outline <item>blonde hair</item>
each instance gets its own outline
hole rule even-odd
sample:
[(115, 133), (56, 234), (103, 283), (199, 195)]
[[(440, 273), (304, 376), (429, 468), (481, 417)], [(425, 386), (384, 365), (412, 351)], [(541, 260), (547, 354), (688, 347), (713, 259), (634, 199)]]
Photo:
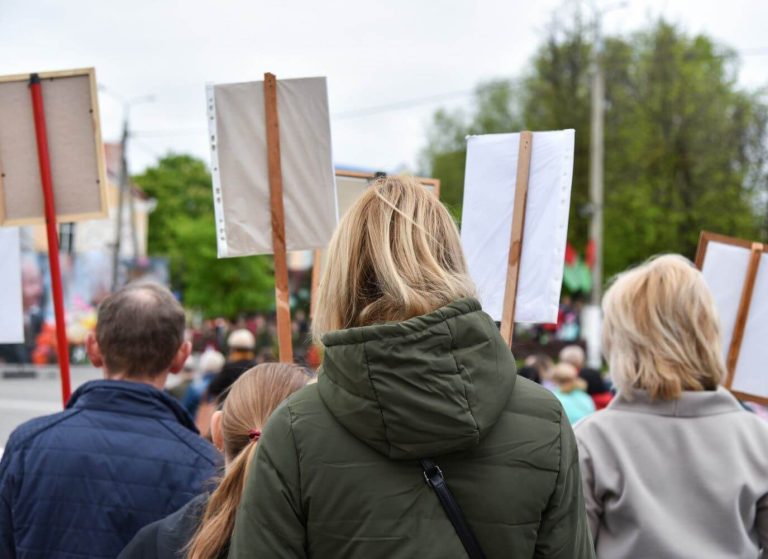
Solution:
[(586, 387), (586, 382), (579, 377), (579, 372), (575, 365), (569, 362), (562, 361), (552, 367), (552, 381), (557, 385), (559, 390), (564, 393), (569, 393), (575, 390), (584, 390)]
[(447, 210), (428, 189), (409, 177), (386, 177), (377, 180), (343, 217), (330, 243), (326, 266), (320, 283), (313, 332), (316, 340), (329, 331), (386, 322), (400, 321), (431, 312), (460, 298), (475, 296), (475, 289), (468, 273), (456, 225)]
[(311, 373), (299, 365), (278, 363), (268, 363), (256, 366), (243, 373), (231, 386), (223, 403), (221, 428), (225, 455), (231, 460), (215, 491), (210, 496), (203, 516), (196, 532), (186, 549), (188, 559), (207, 559), (218, 557), (227, 547), (234, 528), (235, 514), (240, 502), (248, 470), (255, 453), (257, 443), (251, 440), (249, 432), (254, 429), (260, 430), (271, 414), (283, 400), (307, 384), (311, 377)]
[(614, 383), (622, 390), (630, 392), (634, 389), (646, 390), (652, 399), (674, 400), (680, 397), (683, 390), (714, 390), (725, 374), (719, 331), (719, 323), (715, 304), (701, 273), (686, 259), (678, 255), (665, 255), (653, 258), (640, 266), (620, 274), (605, 295), (603, 301), (604, 322), (603, 329), (603, 345)]

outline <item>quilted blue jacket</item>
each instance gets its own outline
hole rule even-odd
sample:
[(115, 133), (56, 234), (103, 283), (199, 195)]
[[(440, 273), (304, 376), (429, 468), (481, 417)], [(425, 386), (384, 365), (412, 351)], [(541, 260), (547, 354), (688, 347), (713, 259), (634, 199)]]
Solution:
[(190, 417), (176, 400), (147, 384), (122, 381), (100, 380), (86, 383), (73, 394), (65, 411), (24, 423), (12, 433), (0, 463), (0, 557), (4, 559), (107, 557), (114, 558), (142, 527), (175, 511), (204, 489), (204, 485), (216, 472), (221, 460), (214, 447), (199, 436)]

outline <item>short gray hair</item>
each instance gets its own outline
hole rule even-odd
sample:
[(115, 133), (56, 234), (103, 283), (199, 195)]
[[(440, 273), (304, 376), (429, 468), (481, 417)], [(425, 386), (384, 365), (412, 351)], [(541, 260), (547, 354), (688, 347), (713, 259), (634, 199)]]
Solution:
[(184, 310), (168, 289), (156, 283), (140, 282), (130, 284), (110, 295), (99, 304), (96, 331), (96, 338), (108, 373), (114, 374), (121, 373), (129, 377), (156, 376), (167, 370), (184, 340), (185, 317)]

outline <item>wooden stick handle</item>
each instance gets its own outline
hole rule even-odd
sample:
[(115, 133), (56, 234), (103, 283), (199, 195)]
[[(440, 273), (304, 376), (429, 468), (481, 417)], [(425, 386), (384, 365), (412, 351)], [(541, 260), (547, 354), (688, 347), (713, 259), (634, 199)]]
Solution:
[(266, 73), (264, 77), (264, 87), (266, 134), (267, 144), (271, 218), (274, 261), (277, 330), (280, 362), (293, 363), (292, 333), (290, 311), (285, 224), (278, 115), (277, 104), (277, 79), (272, 73)]
[(733, 383), (750, 307), (753, 292), (759, 266), (764, 247), (761, 243), (753, 243), (751, 249), (751, 254), (743, 287), (730, 344), (726, 363), (727, 369), (727, 376), (724, 383), (725, 388), (730, 389)]
[(523, 131), (520, 135), (512, 225), (507, 274), (501, 324), (501, 334), (506, 343), (511, 347), (513, 337), (517, 290), (520, 270), (525, 219), (526, 206), (532, 149), (532, 131)]

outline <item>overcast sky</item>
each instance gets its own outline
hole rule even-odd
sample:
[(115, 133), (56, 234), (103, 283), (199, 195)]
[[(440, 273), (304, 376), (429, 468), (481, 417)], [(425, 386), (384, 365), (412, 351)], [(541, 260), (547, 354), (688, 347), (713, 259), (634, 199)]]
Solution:
[[(119, 139), (123, 99), (154, 95), (154, 102), (135, 105), (131, 111), (131, 128), (137, 133), (130, 154), (132, 171), (136, 173), (168, 151), (192, 153), (207, 160), (204, 84), (257, 80), (268, 70), (281, 78), (325, 75), (328, 79), (335, 163), (384, 170), (416, 166), (431, 115), (438, 106), (459, 107), (469, 103), (469, 93), (480, 80), (521, 75), (526, 67), (556, 9), (572, 9), (574, 2), (555, 0), (377, 0), (199, 1), (133, 0), (129, 2), (69, 0), (0, 0), (0, 74), (94, 66), (103, 91), (99, 96), (104, 140)], [(606, 33), (633, 31), (662, 14), (692, 33), (704, 32), (745, 54), (739, 80), (744, 86), (754, 88), (768, 86), (768, 0), (628, 0), (626, 7), (608, 11), (603, 20)], [(365, 110), (422, 98), (437, 98), (431, 102), (405, 103), (409, 107), (374, 111)], [(599, 7), (616, 5), (613, 0), (596, 0)]]

